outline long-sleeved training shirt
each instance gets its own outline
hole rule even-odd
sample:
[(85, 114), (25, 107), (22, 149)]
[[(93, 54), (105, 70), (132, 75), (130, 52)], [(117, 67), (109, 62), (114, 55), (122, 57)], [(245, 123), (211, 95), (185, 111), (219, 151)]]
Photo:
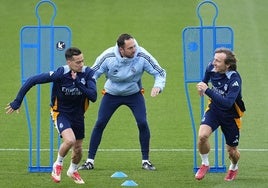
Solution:
[(237, 117), (237, 113), (235, 109), (234, 104), (236, 102), (240, 103), (242, 100), (242, 96), (241, 91), (242, 81), (240, 76), (238, 72), (234, 71), (229, 71), (223, 74), (215, 72), (214, 70), (214, 66), (210, 63), (207, 68), (205, 74), (205, 75), (202, 81), (206, 83), (210, 82), (211, 81), (212, 86), (211, 90), (209, 87), (205, 92), (205, 94), (209, 97), (210, 97), (212, 101), (209, 107), (212, 108), (220, 110), (234, 116), (235, 117)]
[(159, 87), (162, 91), (165, 85), (166, 77), (166, 73), (164, 69), (160, 67), (156, 59), (148, 52), (143, 48), (139, 46), (135, 40), (137, 50), (133, 58), (129, 58), (121, 57), (119, 50), (117, 45), (109, 48), (102, 53), (96, 60), (92, 67), (95, 72), (93, 78), (98, 79), (104, 73), (107, 79), (105, 83), (104, 88), (106, 92), (112, 95), (121, 96), (126, 96), (131, 95), (140, 91), (141, 87), (141, 78), (144, 71), (154, 76), (155, 81), (154, 83), (154, 87)]
[(71, 71), (68, 65), (64, 65), (66, 66), (59, 67), (56, 71), (52, 71), (48, 73), (42, 73), (38, 75), (33, 76), (27, 79), (20, 89), (15, 99), (10, 105), (14, 110), (18, 109), (20, 106), (26, 93), (34, 86), (37, 84), (41, 84), (46, 83), (53, 82), (51, 97), (51, 107), (56, 111), (70, 114), (83, 115), (87, 109), (89, 104), (89, 100), (95, 102), (97, 98), (96, 84), (95, 79), (92, 78), (94, 72), (88, 67), (84, 66), (81, 72), (77, 72), (77, 76), (75, 80), (71, 77)]

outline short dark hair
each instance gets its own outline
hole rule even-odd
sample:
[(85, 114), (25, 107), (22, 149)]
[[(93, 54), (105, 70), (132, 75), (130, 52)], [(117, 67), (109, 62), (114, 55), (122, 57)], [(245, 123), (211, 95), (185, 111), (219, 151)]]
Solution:
[(226, 54), (225, 64), (228, 65), (230, 65), (229, 69), (227, 70), (232, 71), (236, 71), (237, 67), (237, 60), (234, 53), (233, 53), (230, 49), (226, 48), (221, 47), (223, 48), (218, 48), (213, 52), (216, 53), (222, 53)]
[(65, 52), (65, 56), (66, 60), (69, 60), (73, 58), (73, 56), (76, 56), (81, 54), (82, 53), (81, 50), (75, 47), (72, 47), (68, 48)]
[(123, 34), (122, 34), (118, 37), (117, 42), (118, 47), (123, 47), (125, 43), (125, 40), (132, 39), (134, 38), (129, 34), (125, 33)]

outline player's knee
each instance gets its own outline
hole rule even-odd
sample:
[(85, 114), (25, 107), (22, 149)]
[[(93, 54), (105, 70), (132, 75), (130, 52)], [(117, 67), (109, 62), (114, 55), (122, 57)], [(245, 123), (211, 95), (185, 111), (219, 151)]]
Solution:
[(76, 141), (75, 139), (65, 139), (64, 142), (67, 146), (72, 147), (73, 147)]
[(104, 130), (108, 122), (107, 120), (97, 120), (97, 121), (94, 127), (95, 130), (102, 131)]
[(228, 152), (230, 157), (235, 158), (233, 157), (238, 158), (240, 157), (240, 154), (238, 150), (237, 151), (237, 147), (227, 147), (227, 152)]
[(146, 120), (141, 120), (137, 121), (137, 124), (140, 130), (144, 130), (148, 129), (148, 124)]
[(233, 154), (235, 152), (235, 148), (233, 147), (229, 147), (231, 146), (227, 147), (227, 151), (229, 154)]
[(198, 138), (200, 143), (204, 143), (208, 141), (209, 136), (205, 134), (199, 134)]

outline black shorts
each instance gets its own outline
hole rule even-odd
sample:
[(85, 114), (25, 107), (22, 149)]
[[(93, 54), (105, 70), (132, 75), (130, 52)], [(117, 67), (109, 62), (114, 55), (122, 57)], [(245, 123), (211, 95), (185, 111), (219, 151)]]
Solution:
[(51, 111), (52, 120), (53, 120), (55, 127), (60, 135), (61, 135), (62, 131), (63, 131), (68, 128), (71, 128), (73, 131), (76, 138), (77, 139), (83, 139), (85, 135), (84, 117), (83, 116), (78, 118), (79, 117), (74, 117), (74, 115), (68, 115), (66, 114), (53, 111)]
[(212, 129), (212, 131), (214, 131), (220, 126), (223, 133), (225, 137), (226, 144), (230, 146), (238, 146), (239, 143), (240, 133), (238, 126), (235, 120), (235, 118), (230, 117), (222, 112), (209, 109), (205, 112), (205, 113), (201, 121), (201, 124), (205, 124), (211, 127)]

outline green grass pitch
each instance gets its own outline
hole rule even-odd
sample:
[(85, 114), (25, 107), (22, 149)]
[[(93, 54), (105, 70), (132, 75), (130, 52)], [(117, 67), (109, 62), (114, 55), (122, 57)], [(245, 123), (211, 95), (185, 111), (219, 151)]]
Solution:
[[(195, 181), (193, 171), (193, 136), (183, 83), (182, 30), (188, 26), (199, 26), (199, 21), (196, 14), (196, 7), (202, 0), (139, 0), (135, 1), (119, 0), (54, 0), (58, 10), (54, 24), (68, 26), (72, 29), (73, 37), (72, 43), (83, 51), (87, 66), (92, 65), (96, 57), (105, 49), (114, 45), (118, 35), (125, 32), (132, 34), (142, 46), (152, 53), (167, 72), (167, 83), (164, 91), (158, 98), (151, 98), (149, 94), (154, 80), (145, 74), (143, 78), (148, 115), (148, 119), (151, 130), (151, 159), (157, 168), (156, 172), (149, 172), (141, 169), (141, 156), (139, 148), (137, 127), (131, 113), (126, 107), (122, 107), (114, 114), (105, 131), (95, 163), (95, 169), (91, 171), (82, 171), (81, 175), (87, 183), (81, 187), (104, 188), (111, 188), (120, 187), (124, 180), (132, 179), (142, 188), (201, 187), (207, 188), (212, 187), (218, 188), (233, 187), (241, 188), (248, 187), (262, 188), (267, 187), (268, 175), (267, 169), (268, 145), (268, 131), (266, 109), (268, 109), (267, 90), (267, 40), (268, 36), (267, 11), (268, 2), (261, 0), (235, 0), (213, 1), (218, 5), (219, 13), (216, 24), (233, 27), (234, 33), (234, 49), (239, 60), (238, 69), (243, 79), (243, 95), (247, 109), (243, 122), (240, 145), (241, 155), (237, 180), (230, 182), (223, 181), (224, 173), (210, 173), (201, 181)], [(1, 42), (0, 54), (1, 70), (0, 99), (2, 111), (0, 115), (1, 138), (0, 143), (0, 187), (20, 188), (29, 187), (76, 187), (75, 183), (65, 175), (70, 161), (70, 154), (66, 157), (61, 184), (54, 184), (50, 178), (50, 173), (28, 173), (28, 132), (24, 104), (19, 114), (6, 115), (4, 109), (6, 104), (13, 100), (20, 86), (20, 51), (19, 32), (22, 27), (28, 25), (37, 25), (37, 20), (35, 16), (35, 7), (39, 0), (20, 1), (16, 0), (0, 1), (0, 24)], [(83, 160), (86, 159), (89, 137), (96, 118), (104, 79), (98, 82), (99, 97), (97, 102), (91, 105), (86, 114), (86, 137), (84, 141)], [(45, 125), (49, 118), (49, 97), (48, 88), (44, 87), (44, 96), (47, 100), (42, 105), (42, 121)], [(45, 23), (49, 22), (52, 9), (40, 8), (40, 14)], [(110, 177), (115, 171), (122, 171), (127, 174), (129, 178), (119, 179), (114, 179)], [(202, 12), (205, 18), (210, 18), (213, 13), (213, 8)], [(198, 97), (193, 87), (192, 91), (196, 108), (198, 109)], [(33, 106), (34, 89), (27, 95)], [(46, 137), (48, 133), (44, 126), (41, 136)], [(49, 158), (43, 157), (42, 162), (47, 162)], [(47, 149), (45, 143), (41, 148)], [(229, 165), (229, 161), (226, 157), (226, 164)], [(209, 19), (205, 23), (211, 23)], [(42, 154), (46, 155), (46, 150)]]

